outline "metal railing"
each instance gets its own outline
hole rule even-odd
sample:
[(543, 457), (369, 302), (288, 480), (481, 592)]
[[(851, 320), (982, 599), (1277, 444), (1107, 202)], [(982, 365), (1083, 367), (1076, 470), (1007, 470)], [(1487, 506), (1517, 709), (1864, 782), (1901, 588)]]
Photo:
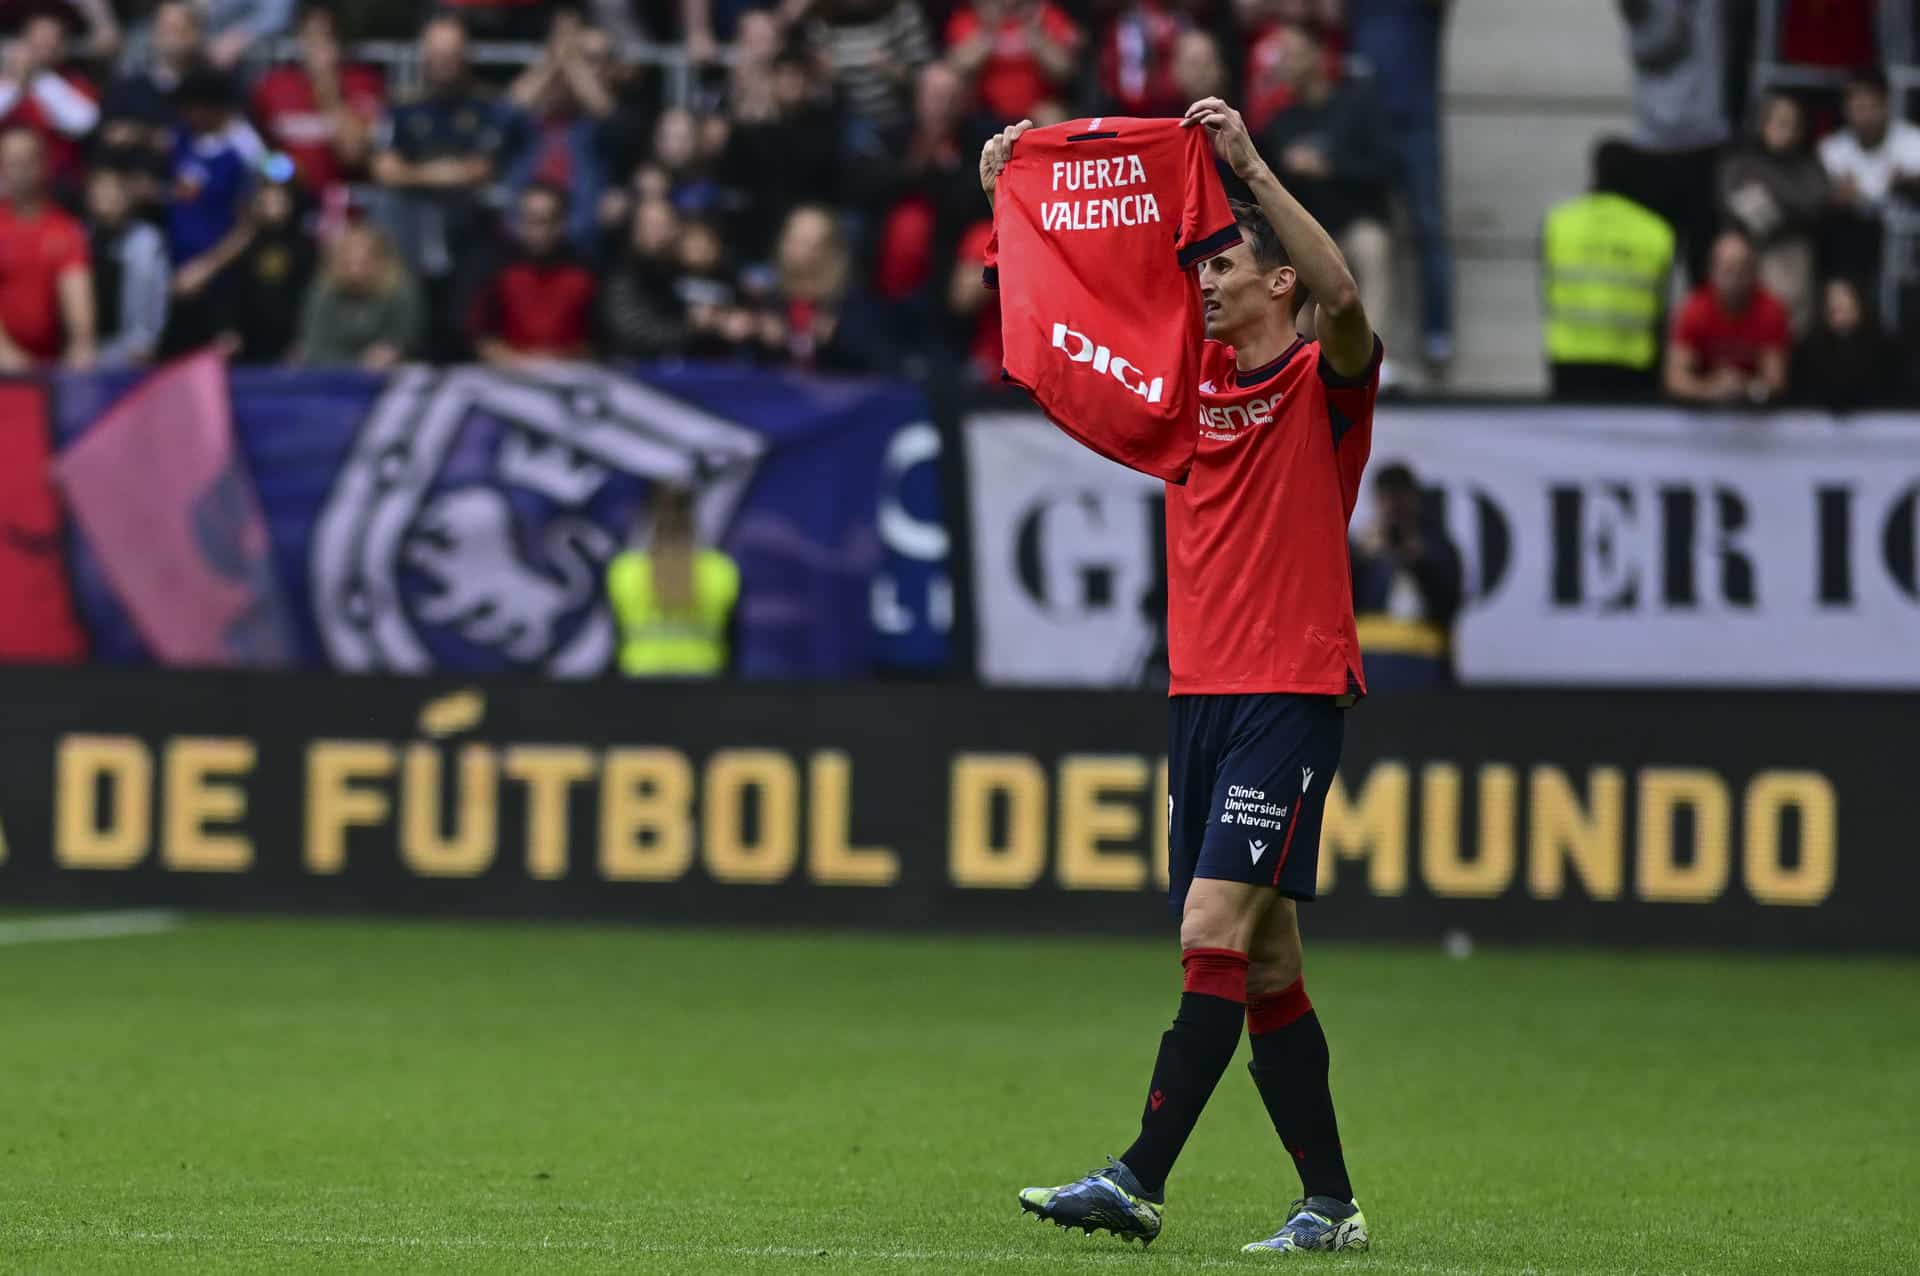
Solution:
[[(698, 72), (683, 46), (645, 41), (628, 41), (619, 46), (619, 56), (630, 65), (654, 67), (661, 71), (666, 105), (691, 106)], [(417, 93), (422, 83), (421, 60), (417, 43), (409, 41), (377, 40), (353, 43), (348, 49), (349, 60), (378, 67), (385, 72), (390, 96), (396, 100)], [(469, 63), (477, 68), (518, 70), (534, 64), (544, 52), (543, 46), (537, 43), (480, 41), (469, 44)], [(297, 40), (285, 36), (272, 44), (267, 59), (268, 64), (297, 62), (301, 53)], [(731, 61), (732, 49), (722, 50), (722, 61)]]

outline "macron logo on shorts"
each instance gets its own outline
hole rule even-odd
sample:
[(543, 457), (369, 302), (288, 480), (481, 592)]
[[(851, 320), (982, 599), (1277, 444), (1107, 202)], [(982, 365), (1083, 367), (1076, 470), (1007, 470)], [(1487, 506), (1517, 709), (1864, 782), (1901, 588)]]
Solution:
[(1250, 840), (1249, 845), (1252, 861), (1257, 864), (1269, 844), (1265, 841), (1259, 840)]

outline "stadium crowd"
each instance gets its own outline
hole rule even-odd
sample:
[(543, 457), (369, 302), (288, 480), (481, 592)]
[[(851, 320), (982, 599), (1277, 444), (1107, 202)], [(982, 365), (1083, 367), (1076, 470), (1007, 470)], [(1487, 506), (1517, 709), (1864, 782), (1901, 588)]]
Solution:
[(1839, 410), (1920, 400), (1913, 353), (1920, 348), (1920, 329), (1902, 322), (1910, 248), (1884, 252), (1890, 233), (1920, 211), (1920, 136), (1882, 62), (1911, 63), (1917, 6), (1909, 0), (1778, 0), (1758, 7), (1735, 0), (1618, 0), (1636, 92), (1633, 136), (1603, 139), (1594, 151), (1592, 192), (1549, 210), (1543, 237), (1546, 343), (1555, 394), (1578, 399), (1667, 399), (1698, 405), (1796, 402)]
[[(834, 370), (930, 372), (947, 365), (998, 378), (998, 315), (978, 271), (990, 230), (974, 171), (980, 142), (1007, 119), (1176, 112), (1206, 93), (1236, 92), (1283, 172), (1312, 199), (1353, 255), (1376, 309), (1390, 306), (1389, 207), (1408, 194), (1423, 288), (1423, 354), (1439, 365), (1452, 355), (1452, 330), (1437, 130), (1441, 7), (1423, 0), (1097, 0), (782, 0), (771, 9), (731, 0), (325, 4), (295, 10), (293, 0), (0, 0), (0, 332), (0, 368), (137, 364), (214, 342), (244, 362), (387, 366), (401, 359), (711, 356)], [(360, 52), (403, 33), (416, 44), (408, 92)], [(473, 56), (480, 40), (529, 42), (519, 58)], [(1393, 72), (1363, 82), (1346, 73), (1353, 53)]]
[[(686, 357), (997, 380), (997, 303), (979, 277), (990, 226), (973, 171), (980, 141), (1008, 119), (1171, 113), (1213, 92), (1239, 101), (1269, 162), (1340, 240), (1372, 312), (1438, 377), (1454, 355), (1453, 285), (1443, 196), (1440, 90), (1446, 0), (773, 0), (347, 0), (298, 8), (292, 0), (0, 0), (0, 372), (47, 364), (132, 366), (214, 343), (242, 362), (386, 367), (403, 360)], [(1920, 138), (1877, 70), (1856, 71), (1842, 94), (1761, 91), (1744, 134), (1742, 89), (1728, 86), (1730, 1), (1618, 0), (1636, 73), (1637, 133), (1596, 155), (1595, 194), (1621, 201), (1572, 227), (1594, 253), (1637, 253), (1638, 286), (1621, 291), (1547, 227), (1547, 346), (1557, 392), (1591, 399), (1667, 395), (1692, 402), (1802, 400), (1842, 407), (1914, 397), (1912, 335), (1880, 326), (1881, 218), (1920, 189)], [(1880, 58), (1870, 0), (1783, 0), (1782, 57), (1828, 68), (1874, 67)]]

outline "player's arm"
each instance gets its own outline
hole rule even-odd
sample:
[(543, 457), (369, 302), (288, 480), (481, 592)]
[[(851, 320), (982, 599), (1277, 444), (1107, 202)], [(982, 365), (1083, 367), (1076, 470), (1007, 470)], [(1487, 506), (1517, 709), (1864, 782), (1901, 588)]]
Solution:
[(1335, 373), (1348, 378), (1363, 374), (1371, 363), (1376, 340), (1353, 276), (1333, 239), (1284, 187), (1256, 151), (1240, 113), (1217, 98), (1204, 98), (1190, 105), (1182, 125), (1206, 127), (1217, 155), (1247, 184), (1281, 242), (1301, 283), (1307, 288), (1315, 305), (1317, 333), (1325, 360)]
[(989, 205), (993, 204), (998, 177), (1008, 161), (1014, 141), (1022, 134), (1033, 126), (1031, 119), (1025, 119), (1002, 130), (984, 144), (979, 163), (979, 175), (982, 188), (988, 199)]

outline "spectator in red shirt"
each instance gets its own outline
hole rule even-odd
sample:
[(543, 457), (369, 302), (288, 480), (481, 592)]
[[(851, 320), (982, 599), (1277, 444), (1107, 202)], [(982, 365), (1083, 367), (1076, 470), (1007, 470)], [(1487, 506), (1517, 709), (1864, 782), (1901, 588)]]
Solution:
[(564, 189), (537, 182), (524, 189), (518, 200), (519, 255), (497, 271), (482, 291), (474, 315), (476, 353), (489, 364), (509, 367), (532, 361), (585, 358), (591, 354), (596, 297), (596, 276), (573, 255), (567, 244), (568, 194)]
[(1099, 83), (1107, 113), (1140, 116), (1178, 114), (1187, 106), (1172, 75), (1177, 38), (1188, 26), (1187, 20), (1161, 0), (1137, 0), (1120, 11), (1102, 38), (1099, 59)]
[(77, 187), (81, 177), (81, 143), (101, 119), (95, 88), (81, 76), (60, 70), (67, 58), (67, 34), (61, 19), (43, 15), (28, 20), (19, 37), (0, 50), (0, 127), (25, 126), (39, 134), (47, 147), (52, 183), (61, 190)]
[(63, 358), (70, 368), (91, 367), (95, 354), (94, 302), (86, 233), (81, 224), (54, 205), (47, 195), (45, 145), (35, 131), (17, 125), (0, 133), (0, 283), (0, 372), (19, 372)]
[(1712, 246), (1708, 281), (1692, 293), (1676, 317), (1669, 342), (1665, 380), (1669, 395), (1683, 402), (1704, 405), (1771, 402), (1785, 394), (1791, 341), (1788, 315), (1784, 304), (1758, 283), (1755, 252), (1749, 240), (1738, 232), (1723, 232)]
[(252, 93), (252, 112), (271, 146), (286, 153), (294, 162), (300, 188), (324, 203), (338, 202), (346, 180), (363, 172), (370, 158), (374, 133), (385, 109), (383, 77), (372, 68), (342, 64), (342, 48), (331, 8), (316, 4), (303, 10), (297, 30), (300, 54), (298, 63), (275, 67), (260, 78)]
[(1037, 104), (1071, 79), (1082, 38), (1080, 30), (1063, 11), (1047, 0), (976, 0), (954, 13), (945, 30), (950, 62), (961, 75), (973, 80), (976, 97), (983, 109), (998, 121), (1011, 122), (1026, 118)]
[(961, 237), (949, 280), (947, 299), (949, 313), (960, 326), (968, 374), (974, 381), (997, 385), (1004, 367), (998, 292), (986, 286), (983, 276), (987, 246), (994, 230), (990, 219), (982, 219), (969, 228)]
[(933, 274), (936, 258), (941, 259), (961, 229), (979, 215), (979, 191), (972, 149), (960, 139), (966, 116), (966, 86), (954, 69), (941, 62), (923, 67), (916, 86), (914, 128), (892, 176), (891, 200), (878, 220), (870, 283), (875, 294), (890, 304), (919, 297)]
[(1285, 70), (1290, 38), (1289, 27), (1310, 27), (1317, 33), (1327, 62), (1325, 76), (1335, 82), (1342, 77), (1345, 44), (1343, 0), (1235, 0), (1234, 11), (1245, 40), (1246, 58), (1243, 66), (1246, 103), (1242, 111), (1250, 130), (1257, 134), (1281, 111), (1292, 104), (1295, 90)]

